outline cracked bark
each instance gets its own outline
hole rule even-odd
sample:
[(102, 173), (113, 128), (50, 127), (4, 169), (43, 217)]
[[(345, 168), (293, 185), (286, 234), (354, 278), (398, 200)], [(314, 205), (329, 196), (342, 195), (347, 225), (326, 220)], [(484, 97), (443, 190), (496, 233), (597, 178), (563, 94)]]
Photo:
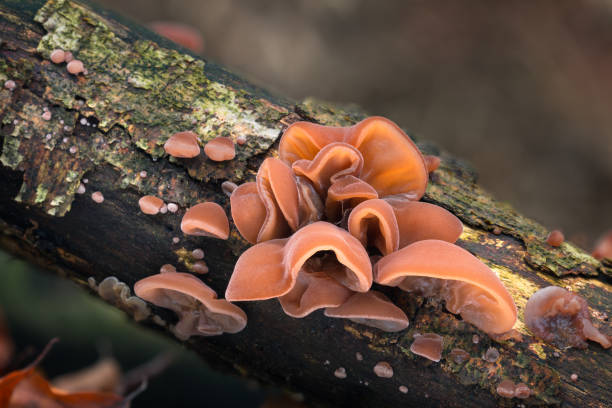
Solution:
[[(247, 246), (233, 227), (229, 241), (181, 236), (179, 222), (186, 208), (199, 201), (212, 200), (230, 208), (219, 184), (227, 179), (239, 183), (252, 178), (261, 160), (275, 151), (275, 142), (285, 126), (299, 119), (333, 125), (348, 125), (366, 116), (358, 108), (329, 105), (313, 100), (295, 102), (271, 95), (218, 66), (198, 58), (134, 24), (80, 2), (28, 0), (0, 2), (0, 81), (15, 80), (16, 90), (0, 90), (0, 106), (2, 150), (0, 172), (0, 246), (87, 288), (89, 277), (98, 282), (111, 275), (131, 286), (136, 280), (156, 272), (164, 263), (177, 264), (182, 270), (192, 267), (191, 249), (202, 247), (211, 272), (202, 279), (222, 295), (237, 257)], [(533, 391), (527, 405), (603, 406), (611, 401), (612, 355), (593, 343), (587, 350), (559, 350), (533, 339), (522, 323), (522, 312), (517, 328), (525, 339), (497, 342), (445, 311), (441, 305), (392, 290), (385, 290), (407, 313), (412, 324), (404, 333), (386, 334), (350, 323), (325, 318), (318, 312), (302, 320), (285, 317), (276, 301), (242, 304), (250, 319), (246, 330), (236, 335), (192, 339), (186, 343), (214, 367), (303, 392), (313, 405), (399, 406), (406, 405), (459, 407), (509, 405), (519, 402), (498, 398), (494, 389), (503, 378), (527, 383)], [(443, 206), (460, 217), (467, 227), (458, 244), (478, 256), (500, 275), (521, 311), (528, 297), (539, 288), (553, 284), (568, 287), (585, 297), (592, 308), (595, 323), (609, 331), (611, 269), (567, 242), (556, 250), (544, 243), (548, 230), (491, 197), (477, 185), (475, 174), (467, 165), (421, 140), (422, 151), (442, 155), (442, 167), (434, 173), (424, 200)], [(171, 132), (193, 128), (204, 142), (220, 135), (234, 137), (246, 133), (248, 140), (232, 163), (216, 164), (205, 159), (168, 161), (161, 147)], [(435, 332), (444, 336), (444, 357), (440, 363), (432, 363), (410, 353), (409, 348), (415, 333)], [(76, 78), (47, 59), (53, 48), (71, 49), (87, 66), (90, 74)], [(146, 216), (138, 211), (138, 198), (149, 193), (180, 206), (178, 214)], [(155, 315), (172, 324), (174, 317), (165, 310), (153, 308), (153, 315), (139, 323), (171, 336), (169, 331), (153, 322)], [(379, 361), (389, 361), (395, 373), (392, 379), (377, 378), (371, 369)], [(462, 365), (445, 358), (455, 346), (470, 352), (471, 359)], [(493, 365), (480, 358), (490, 345), (500, 349), (501, 359)], [(99, 205), (89, 198), (93, 191), (101, 191), (106, 199)], [(345, 367), (347, 378), (334, 378), (335, 369)], [(75, 192), (86, 177), (87, 193), (80, 195)], [(45, 106), (53, 113), (50, 121), (40, 118)], [(409, 387), (407, 395), (397, 391), (400, 384)], [(572, 373), (579, 374), (579, 382), (569, 380)], [(363, 354), (363, 361), (356, 361), (355, 352)]]

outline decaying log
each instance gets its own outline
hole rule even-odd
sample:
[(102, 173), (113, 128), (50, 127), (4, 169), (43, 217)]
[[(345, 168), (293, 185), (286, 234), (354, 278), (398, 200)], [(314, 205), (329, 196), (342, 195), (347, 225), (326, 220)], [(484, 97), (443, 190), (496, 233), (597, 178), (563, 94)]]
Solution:
[[(270, 95), (213, 63), (206, 62), (146, 30), (85, 3), (60, 0), (0, 0), (0, 84), (13, 79), (16, 89), (0, 89), (0, 106), (2, 149), (0, 159), (0, 243), (5, 249), (87, 287), (112, 275), (131, 287), (136, 280), (155, 273), (167, 262), (188, 270), (193, 264), (191, 250), (203, 247), (211, 272), (201, 278), (222, 295), (238, 255), (248, 247), (233, 227), (229, 241), (183, 237), (178, 224), (187, 207), (208, 199), (222, 204), (229, 213), (229, 201), (219, 186), (227, 179), (239, 184), (252, 178), (260, 162), (275, 151), (275, 144), (284, 128), (296, 120), (309, 120), (325, 124), (348, 125), (366, 116), (356, 108), (343, 108), (309, 100), (297, 103)], [(313, 405), (489, 407), (499, 405), (561, 405), (569, 407), (602, 407), (612, 402), (612, 354), (593, 343), (587, 350), (560, 350), (534, 339), (522, 322), (522, 310), (529, 296), (541, 287), (553, 284), (568, 287), (585, 297), (592, 308), (595, 322), (610, 334), (611, 296), (611, 270), (568, 242), (555, 249), (545, 244), (546, 229), (491, 197), (476, 184), (475, 174), (467, 165), (421, 141), (423, 152), (443, 155), (441, 168), (432, 175), (425, 200), (445, 207), (460, 217), (466, 227), (458, 244), (477, 255), (496, 272), (513, 295), (521, 316), (516, 328), (524, 337), (497, 342), (434, 302), (390, 290), (385, 291), (408, 313), (410, 328), (394, 335), (314, 314), (301, 320), (284, 316), (276, 300), (242, 304), (249, 317), (248, 327), (240, 334), (188, 340), (187, 344), (213, 366), (302, 392)], [(206, 141), (218, 136), (247, 136), (234, 161), (223, 163), (198, 160), (167, 159), (161, 145), (175, 131), (193, 129)], [(408, 349), (416, 332), (434, 332), (444, 336), (444, 357), (456, 346), (470, 352), (471, 359), (459, 365), (447, 357), (437, 364), (412, 354)], [(181, 207), (176, 214), (149, 216), (140, 213), (137, 201), (144, 194), (154, 194)], [(55, 47), (71, 51), (85, 64), (87, 75), (69, 75), (64, 65), (53, 64), (48, 56)], [(527, 383), (534, 393), (528, 400), (506, 400), (495, 394), (497, 384), (504, 379)], [(166, 327), (176, 319), (164, 309), (154, 308), (141, 323), (172, 336)], [(371, 368), (379, 361), (389, 361), (395, 372), (391, 379), (377, 377)], [(502, 357), (494, 364), (480, 358), (489, 347), (497, 347)], [(333, 376), (336, 368), (345, 367), (347, 375), (344, 379)], [(93, 202), (91, 192), (101, 191), (104, 202)], [(41, 117), (45, 107), (52, 113), (49, 121)], [(82, 184), (87, 189), (83, 195), (76, 192)], [(406, 395), (398, 390), (402, 384), (408, 388)], [(572, 373), (578, 374), (578, 382), (569, 380)], [(363, 361), (356, 360), (356, 352), (363, 354)]]

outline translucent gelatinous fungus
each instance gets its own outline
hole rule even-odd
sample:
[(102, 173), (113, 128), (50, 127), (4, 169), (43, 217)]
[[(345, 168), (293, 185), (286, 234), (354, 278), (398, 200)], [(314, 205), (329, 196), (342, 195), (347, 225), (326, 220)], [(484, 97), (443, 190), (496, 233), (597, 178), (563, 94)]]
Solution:
[(164, 264), (160, 269), (160, 273), (172, 273), (176, 272), (176, 268), (173, 265), (169, 264)]
[(219, 335), (225, 332), (236, 333), (244, 329), (247, 321), (246, 314), (238, 307), (222, 299), (218, 299), (215, 292), (195, 276), (186, 273), (174, 272), (167, 272), (147, 277), (137, 282), (134, 286), (134, 290), (137, 296), (160, 307), (171, 309), (179, 316), (179, 322), (171, 328), (173, 332), (180, 340), (186, 340), (193, 335), (208, 336)]
[(262, 300), (282, 296), (288, 293), (296, 284), (298, 274), (306, 262), (319, 251), (332, 251), (335, 256), (329, 256), (324, 259), (315, 258), (317, 262), (321, 262), (320, 271), (325, 273), (341, 284), (354, 291), (365, 292), (371, 287), (372, 281), (371, 265), (367, 253), (357, 239), (350, 235), (347, 231), (325, 222), (316, 222), (301, 228), (289, 238), (266, 241), (258, 244), (246, 250), (237, 261), (226, 291), (226, 299), (234, 301)]
[(389, 363), (382, 361), (376, 364), (373, 369), (374, 373), (379, 377), (384, 378), (389, 378), (393, 377), (394, 371), (393, 373), (393, 369)]
[(592, 253), (593, 257), (599, 260), (606, 258), (612, 260), (612, 231), (609, 231), (599, 239)]
[(174, 157), (181, 158), (192, 158), (198, 156), (200, 153), (200, 148), (198, 142), (198, 135), (191, 131), (184, 131), (173, 134), (165, 143), (164, 148), (165, 152)]
[(564, 241), (564, 234), (559, 230), (554, 230), (549, 233), (549, 234), (546, 241), (550, 245), (554, 247), (559, 247)]
[(92, 200), (97, 203), (101, 203), (104, 201), (104, 197), (102, 193), (99, 191), (95, 191), (97, 192), (93, 192), (91, 195)]
[(398, 224), (392, 207), (385, 201), (381, 199), (372, 199), (363, 202), (358, 205), (352, 210), (348, 219), (348, 230), (354, 236), (367, 248), (370, 246), (375, 247), (384, 255), (390, 254), (398, 249), (400, 238)]
[(168, 211), (172, 213), (176, 213), (178, 210), (178, 205), (175, 203), (168, 203), (167, 206)]
[(363, 293), (356, 293), (349, 297), (348, 300), (338, 307), (325, 309), (325, 315), (329, 317), (340, 318), (345, 318), (355, 322), (380, 329), (387, 332), (394, 332), (403, 330), (408, 327), (409, 323), (408, 319), (404, 312), (398, 307), (393, 304), (385, 295), (379, 292), (373, 290)]
[(192, 251), (192, 257), (195, 259), (199, 260), (204, 258), (204, 252), (201, 248), (197, 248)]
[(499, 351), (495, 348), (491, 347), (486, 350), (486, 351), (483, 358), (486, 362), (487, 361), (491, 363), (494, 363), (499, 359), (500, 355)]
[(527, 327), (533, 332), (536, 337), (561, 348), (572, 347), (587, 348), (586, 339), (600, 343), (602, 347), (609, 348), (612, 344), (608, 336), (600, 332), (592, 324), (587, 303), (583, 298), (560, 287), (550, 286), (539, 290), (531, 296), (526, 305), (524, 314)]
[(224, 239), (229, 238), (229, 222), (224, 210), (221, 206), (213, 202), (206, 202), (197, 204), (187, 210), (182, 219), (181, 224), (181, 229), (186, 235), (209, 236)]
[[(232, 218), (240, 234), (249, 242), (254, 244), (263, 240), (262, 235), (263, 225), (268, 222), (268, 216), (265, 205), (259, 196), (257, 185), (254, 181), (238, 186), (232, 193), (230, 197), (231, 211)], [(281, 235), (277, 231), (280, 227), (275, 226), (275, 230), (269, 234), (274, 236)]]
[(164, 204), (163, 200), (162, 200), (157, 197), (151, 195), (147, 195), (140, 198), (138, 203), (141, 211), (145, 214), (154, 215), (158, 214), (161, 208)]
[(467, 361), (471, 358), (469, 353), (468, 353), (464, 350), (460, 348), (456, 348), (452, 349), (449, 355), (450, 359), (457, 364), (462, 364)]
[(206, 143), (204, 147), (205, 154), (209, 157), (208, 158), (214, 161), (225, 161), (234, 159), (235, 155), (235, 147), (234, 143), (230, 138), (224, 137), (216, 137), (216, 138)]
[(56, 49), (50, 53), (50, 59), (53, 63), (58, 64), (65, 62), (65, 52), (60, 49)]
[(67, 70), (70, 74), (77, 75), (83, 72), (84, 71), (84, 67), (83, 63), (79, 60), (71, 60), (67, 65)]
[(498, 385), (496, 390), (497, 394), (505, 398), (513, 398), (515, 395), (515, 385), (513, 381), (511, 380), (506, 379), (506, 380), (501, 381)]
[(353, 126), (347, 127), (334, 127), (324, 126), (308, 122), (297, 122), (291, 125), (285, 132), (279, 144), (279, 155), (282, 160), (291, 163), (302, 159), (313, 160), (319, 151), (331, 143), (340, 142), (351, 145), (359, 151), (363, 158), (363, 168), (360, 178), (375, 188), (381, 197), (398, 194), (417, 200), (421, 198), (424, 193), (427, 182), (427, 170), (424, 159), (417, 147), (407, 135), (394, 123), (386, 118), (378, 117), (370, 117)]
[(433, 333), (426, 333), (415, 337), (413, 342), (410, 347), (410, 351), (413, 353), (426, 358), (433, 361), (440, 362), (443, 345), (443, 337), (437, 334)]
[[(471, 254), (463, 249), (447, 242), (438, 240), (422, 240), (384, 257), (376, 263), (374, 273), (376, 282), (387, 286), (400, 286), (403, 290), (420, 292), (424, 283), (431, 290), (438, 292), (440, 297), (446, 301), (446, 308), (453, 313), (458, 313), (468, 322), (487, 332), (500, 333), (510, 330), (516, 321), (517, 313), (513, 300), (495, 273)], [(422, 278), (434, 278), (439, 281), (426, 280)]]

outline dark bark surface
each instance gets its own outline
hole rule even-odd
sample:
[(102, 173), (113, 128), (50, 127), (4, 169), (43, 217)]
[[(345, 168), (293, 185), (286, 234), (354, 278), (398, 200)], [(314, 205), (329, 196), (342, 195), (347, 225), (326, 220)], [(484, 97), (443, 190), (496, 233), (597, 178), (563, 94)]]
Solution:
[[(0, 246), (86, 287), (111, 275), (131, 287), (135, 281), (157, 272), (162, 264), (171, 263), (187, 271), (193, 263), (189, 253), (195, 248), (203, 248), (211, 272), (201, 278), (222, 296), (237, 257), (247, 246), (233, 226), (229, 241), (183, 236), (178, 225), (187, 207), (203, 200), (219, 202), (229, 212), (229, 201), (219, 187), (225, 179), (239, 183), (251, 179), (262, 159), (274, 152), (274, 144), (286, 126), (299, 119), (346, 126), (365, 116), (358, 109), (337, 107), (313, 101), (293, 102), (274, 97), (211, 63), (206, 63), (139, 27), (81, 3), (54, 1), (0, 1), (0, 80), (15, 80), (16, 90), (0, 89), (2, 153), (0, 157)], [(593, 343), (587, 350), (560, 350), (534, 339), (522, 323), (522, 309), (530, 295), (541, 287), (553, 284), (571, 288), (586, 298), (592, 308), (595, 322), (609, 332), (610, 298), (610, 269), (567, 242), (556, 250), (545, 243), (546, 229), (492, 198), (477, 186), (475, 174), (463, 163), (442, 152), (442, 167), (433, 174), (425, 200), (443, 206), (458, 215), (467, 227), (458, 244), (482, 258), (500, 277), (519, 306), (520, 320), (516, 327), (524, 339), (496, 342), (435, 303), (394, 290), (383, 289), (409, 315), (411, 326), (403, 332), (391, 334), (315, 314), (300, 320), (285, 316), (276, 300), (241, 304), (250, 320), (242, 333), (210, 338), (193, 338), (186, 343), (213, 366), (300, 391), (314, 404), (338, 406), (419, 406), (476, 407), (550, 404), (577, 407), (602, 407), (611, 402), (612, 354)], [(191, 161), (168, 159), (161, 146), (171, 133), (193, 128), (205, 142), (217, 136), (247, 135), (247, 144), (239, 147), (236, 161), (217, 164), (202, 157)], [(444, 358), (435, 364), (408, 351), (416, 333), (435, 332), (444, 336)], [(89, 74), (75, 78), (47, 59), (54, 48), (71, 49), (85, 64)], [(176, 214), (149, 216), (140, 213), (137, 200), (144, 194), (154, 194), (181, 207)], [(528, 383), (534, 394), (526, 401), (500, 399), (495, 392), (497, 384), (504, 379)], [(155, 308), (141, 324), (172, 334), (165, 329), (176, 318), (165, 310)], [(378, 361), (389, 361), (395, 372), (391, 379), (377, 378), (372, 369)], [(445, 357), (456, 346), (470, 352), (471, 359), (460, 365)], [(497, 347), (502, 357), (494, 364), (480, 358), (489, 347)], [(105, 201), (99, 204), (90, 199), (92, 191), (101, 191)], [(335, 378), (334, 371), (341, 366), (347, 370), (346, 379)], [(441, 153), (423, 141), (420, 148), (427, 153)], [(45, 106), (53, 113), (50, 121), (41, 118)], [(86, 178), (86, 194), (75, 193)], [(398, 390), (400, 384), (409, 388), (407, 395)], [(569, 380), (572, 373), (579, 374), (579, 382)], [(356, 352), (363, 354), (363, 362), (355, 358)]]

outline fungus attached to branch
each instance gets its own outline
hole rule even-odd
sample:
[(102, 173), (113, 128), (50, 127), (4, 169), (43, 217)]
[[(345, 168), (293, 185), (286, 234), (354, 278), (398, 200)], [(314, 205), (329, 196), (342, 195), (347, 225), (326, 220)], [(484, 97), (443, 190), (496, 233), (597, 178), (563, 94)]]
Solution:
[(180, 340), (186, 340), (193, 335), (206, 336), (220, 335), (225, 332), (230, 333), (237, 333), (245, 328), (247, 320), (246, 314), (237, 306), (223, 299), (217, 299), (216, 293), (199, 279), (190, 274), (177, 272), (166, 272), (144, 278), (134, 284), (134, 293), (143, 299), (160, 307), (171, 309), (179, 316), (179, 322), (171, 328), (173, 332)]
[(435, 362), (440, 362), (443, 346), (443, 337), (434, 333), (426, 333), (421, 335), (416, 336), (410, 347), (411, 352)]
[(600, 238), (597, 243), (592, 253), (593, 257), (599, 260), (603, 260), (605, 258), (612, 260), (612, 231), (610, 231)]
[[(453, 313), (462, 315), (463, 319), (486, 332), (495, 333), (502, 333), (510, 330), (516, 321), (517, 313), (513, 300), (495, 273), (471, 254), (463, 249), (447, 242), (438, 240), (419, 241), (382, 258), (375, 266), (375, 282), (390, 286), (399, 286), (404, 290), (418, 292), (423, 290), (436, 291), (446, 302), (446, 308)], [(433, 281), (424, 278), (434, 278), (441, 281)]]
[(217, 161), (225, 161), (234, 159), (235, 155), (235, 146), (233, 142), (230, 138), (224, 137), (216, 137), (216, 138), (206, 143), (204, 147), (204, 151), (207, 156), (210, 160)]
[[(241, 235), (249, 242), (253, 244), (265, 240), (260, 236), (263, 226), (267, 219), (267, 213), (265, 205), (259, 196), (257, 185), (255, 182), (248, 182), (237, 187), (232, 193), (230, 197), (231, 213), (233, 221)], [(277, 226), (270, 235), (275, 236), (282, 234)]]
[(222, 207), (214, 202), (204, 202), (196, 205), (188, 209), (184, 215), (181, 222), (181, 229), (186, 235), (209, 236), (226, 240), (229, 236), (229, 221)]
[(349, 319), (354, 322), (377, 328), (387, 332), (394, 332), (403, 330), (408, 327), (409, 323), (408, 319), (404, 312), (390, 301), (385, 295), (379, 292), (371, 290), (365, 293), (355, 293), (344, 303), (338, 307), (325, 309), (325, 315), (329, 317)]
[(226, 298), (231, 301), (247, 301), (268, 299), (286, 295), (295, 286), (298, 274), (307, 260), (319, 252), (332, 251), (336, 258), (325, 264), (323, 271), (341, 284), (354, 291), (365, 292), (371, 287), (372, 281), (371, 264), (367, 253), (360, 243), (346, 231), (331, 224), (323, 222), (316, 222), (301, 228), (289, 238), (266, 241), (251, 247), (241, 255), (236, 264), (226, 291)]
[(348, 175), (336, 179), (328, 190), (325, 202), (325, 213), (328, 220), (332, 221), (339, 220), (342, 216), (344, 211), (352, 209), (362, 202), (368, 200), (378, 198), (378, 194), (374, 188), (362, 180), (356, 177)]
[(138, 203), (141, 211), (145, 214), (154, 215), (158, 214), (160, 210), (164, 204), (163, 200), (162, 200), (157, 197), (151, 195), (147, 195), (140, 198)]
[(165, 143), (164, 148), (165, 152), (174, 157), (181, 158), (192, 158), (198, 156), (200, 153), (200, 148), (198, 142), (198, 135), (191, 131), (184, 131), (173, 134)]
[(547, 237), (546, 242), (550, 245), (554, 247), (558, 247), (563, 243), (565, 238), (563, 233), (559, 230), (552, 230)]
[(562, 348), (570, 347), (587, 348), (586, 339), (600, 343), (602, 347), (609, 348), (612, 344), (610, 338), (601, 332), (592, 324), (587, 303), (583, 298), (560, 287), (550, 286), (539, 290), (531, 296), (525, 307), (525, 322), (527, 326), (538, 338)]
[(363, 158), (363, 167), (360, 178), (372, 186), (378, 193), (380, 197), (391, 195), (400, 195), (416, 200), (420, 199), (424, 193), (428, 178), (427, 168), (423, 157), (414, 143), (396, 124), (386, 118), (378, 117), (370, 117), (353, 126), (341, 128), (324, 126), (308, 122), (297, 122), (291, 125), (285, 132), (279, 144), (279, 154), (281, 159), (290, 164), (302, 159), (313, 160), (319, 151), (331, 143), (340, 142), (351, 145), (359, 151)]

